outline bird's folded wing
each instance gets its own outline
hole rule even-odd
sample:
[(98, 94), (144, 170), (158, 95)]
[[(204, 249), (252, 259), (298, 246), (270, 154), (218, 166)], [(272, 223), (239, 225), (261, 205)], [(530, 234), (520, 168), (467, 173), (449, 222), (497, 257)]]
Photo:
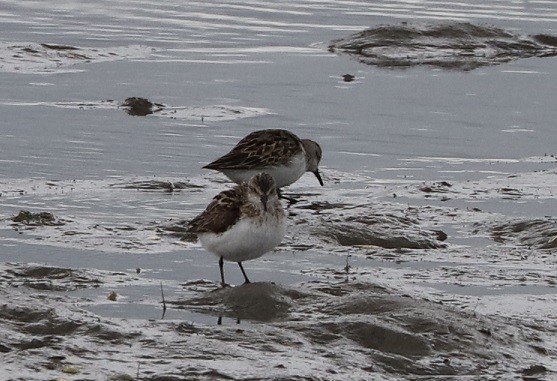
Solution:
[(208, 232), (217, 234), (226, 231), (238, 221), (240, 217), (240, 206), (241, 204), (238, 199), (239, 195), (235, 188), (227, 191), (223, 191), (219, 195), (215, 196), (213, 200), (202, 213), (190, 221), (188, 231), (198, 233)]

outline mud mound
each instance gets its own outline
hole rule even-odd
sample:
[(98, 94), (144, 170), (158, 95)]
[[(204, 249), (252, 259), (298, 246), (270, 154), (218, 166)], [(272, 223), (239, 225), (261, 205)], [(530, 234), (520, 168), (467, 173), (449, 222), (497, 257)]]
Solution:
[[(319, 222), (312, 225), (312, 233), (326, 242), (346, 246), (375, 246), (390, 249), (434, 249), (446, 247), (441, 241), (447, 237), (442, 232), (421, 230), (419, 222), (408, 217), (388, 214), (358, 214), (341, 218), (337, 215), (322, 216)], [(366, 212), (373, 213), (367, 207)]]
[[(493, 240), (501, 243), (510, 241), (522, 245), (538, 249), (557, 250), (557, 220), (552, 218), (546, 219), (539, 219), (516, 221), (511, 221), (503, 223), (497, 223), (486, 226)], [(482, 227), (478, 223), (475, 227)]]
[[(372, 284), (354, 283), (323, 284), (318, 282), (301, 288), (288, 288), (268, 283), (257, 283), (214, 291), (205, 291), (201, 297), (173, 303), (174, 307), (214, 313), (231, 318), (273, 322), (274, 326), (301, 334), (303, 338), (292, 340), (308, 341), (319, 348), (329, 348), (332, 356), (354, 356), (355, 352), (365, 351), (371, 365), (359, 364), (362, 370), (395, 374), (444, 376), (457, 375), (479, 375), (496, 370), (498, 361), (507, 361), (514, 356), (509, 351), (502, 351), (495, 348), (522, 346), (522, 340), (529, 341), (537, 335), (514, 328), (508, 322), (488, 321), (469, 313), (448, 308), (440, 304), (392, 294), (387, 290)], [(284, 337), (275, 333), (276, 339), (282, 341)], [(257, 338), (252, 336), (251, 341), (256, 342)]]
[(11, 264), (11, 262), (5, 270), (5, 274), (0, 279), (13, 286), (24, 286), (32, 289), (44, 291), (72, 291), (78, 289), (92, 287), (98, 287), (102, 281), (95, 277), (90, 277), (83, 271), (73, 269), (27, 264)]
[[(11, 302), (0, 305), (0, 320), (3, 332), (0, 336), (0, 347), (2, 352), (22, 351), (41, 348), (50, 354), (64, 351), (64, 341), (71, 340), (75, 337), (87, 337), (93, 341), (103, 342), (123, 343), (139, 335), (134, 332), (124, 332), (101, 323), (95, 322), (95, 319), (85, 318), (77, 311), (69, 311), (64, 304), (54, 300), (49, 296), (38, 297), (26, 295), (21, 295)], [(46, 357), (39, 366), (48, 368)], [(88, 351), (85, 347), (78, 350), (82, 355)], [(67, 356), (59, 356), (63, 359)], [(0, 297), (4, 296), (0, 292)]]
[(345, 53), (363, 63), (382, 67), (401, 68), (423, 65), (427, 65), (444, 69), (469, 70), (484, 66), (500, 64), (521, 58), (557, 56), (557, 37), (546, 35), (522, 36), (491, 26), (466, 23), (423, 24), (415, 23), (403, 23), (399, 25), (385, 25), (363, 31), (344, 38), (332, 41), (329, 47), (329, 51)]
[(145, 116), (150, 115), (160, 117), (193, 121), (200, 123), (213, 122), (230, 121), (239, 119), (257, 117), (272, 114), (268, 109), (260, 108), (228, 105), (186, 106), (174, 106), (157, 103), (145, 98), (137, 97), (128, 97), (123, 101), (107, 100), (52, 102), (39, 102), (41, 106), (60, 108), (86, 110), (105, 110), (110, 109), (119, 110), (123, 110), (130, 115), (135, 116)]
[(109, 186), (116, 188), (129, 189), (133, 189), (143, 191), (161, 191), (172, 192), (181, 190), (186, 189), (202, 189), (205, 187), (203, 185), (199, 185), (193, 184), (189, 182), (179, 181), (146, 180), (145, 180), (135, 181), (120, 183), (112, 184)]
[(257, 282), (235, 287), (228, 287), (215, 290), (207, 293), (201, 297), (182, 302), (173, 302), (172, 304), (178, 306), (191, 308), (206, 312), (208, 311), (243, 320), (269, 321), (284, 318), (292, 307), (296, 300), (304, 297), (303, 293), (274, 284), (262, 282)]
[(129, 97), (117, 107), (124, 109), (130, 116), (146, 116), (152, 114), (173, 119), (185, 119), (194, 120), (202, 123), (206, 122), (223, 121), (260, 116), (269, 113), (263, 109), (243, 107), (219, 105), (200, 107), (175, 107), (153, 102), (145, 98), (137, 97)]
[(68, 67), (76, 64), (97, 62), (112, 61), (134, 58), (141, 58), (146, 57), (152, 53), (153, 49), (148, 47), (135, 45), (107, 48), (79, 47), (75, 46), (33, 42), (21, 44), (19, 43), (15, 44), (7, 42), (0, 42), (0, 71), (28, 73), (47, 73), (64, 71), (68, 71)]
[(384, 227), (372, 228), (365, 224), (357, 223), (351, 224), (325, 224), (317, 232), (326, 240), (331, 240), (343, 246), (375, 246), (388, 249), (437, 249), (445, 246), (437, 241), (437, 237), (436, 233), (418, 232), (408, 230), (404, 231), (394, 228), (388, 228)]
[[(509, 322), (488, 321), (469, 313), (455, 310), (436, 303), (391, 294), (387, 291), (377, 289), (374, 285), (358, 283), (352, 284), (347, 283), (327, 287), (339, 289), (324, 299), (314, 294), (303, 299), (301, 309), (307, 314), (312, 313), (317, 314), (314, 324), (296, 324), (293, 328), (303, 334), (307, 339), (330, 348), (343, 348), (348, 340), (367, 350), (375, 371), (383, 371), (394, 374), (446, 376), (455, 375), (477, 375), (491, 373), (496, 369), (499, 361), (509, 361), (514, 357), (509, 352), (495, 350), (495, 348), (522, 346), (522, 340), (528, 341), (536, 337), (535, 333), (522, 331), (506, 326)], [(303, 302), (312, 301), (311, 306)]]

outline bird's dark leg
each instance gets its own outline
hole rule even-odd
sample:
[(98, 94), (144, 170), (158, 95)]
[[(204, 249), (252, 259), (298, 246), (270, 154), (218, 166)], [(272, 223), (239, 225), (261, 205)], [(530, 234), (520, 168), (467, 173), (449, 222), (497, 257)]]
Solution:
[(248, 278), (245, 272), (241, 262), (238, 262), (238, 264), (240, 268), (245, 279), (245, 280), (244, 284), (248, 284), (251, 283)]
[(223, 288), (227, 286), (224, 279), (224, 268), (223, 270), (224, 262), (222, 255), (219, 260), (219, 264), (221, 279), (221, 284)]
[(287, 201), (288, 203), (288, 207), (293, 204), (297, 203), (299, 201), (291, 197), (285, 196), (282, 193), (281, 189), (277, 189), (277, 194), (279, 199), (283, 199)]

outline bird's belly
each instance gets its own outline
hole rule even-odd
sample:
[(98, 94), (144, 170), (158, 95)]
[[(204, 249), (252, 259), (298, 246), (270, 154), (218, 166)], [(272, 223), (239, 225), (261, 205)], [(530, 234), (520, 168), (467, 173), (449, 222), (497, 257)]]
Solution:
[(199, 238), (203, 246), (212, 253), (229, 261), (239, 262), (256, 258), (271, 250), (281, 242), (285, 234), (286, 222), (285, 218), (279, 218), (272, 216), (268, 216), (262, 221), (254, 221), (247, 219), (243, 219), (239, 221), (230, 229), (220, 234), (208, 233), (199, 234)]
[(270, 174), (274, 178), (277, 188), (280, 188), (291, 184), (298, 180), (306, 171), (306, 164), (304, 156), (301, 155), (294, 158), (288, 165), (272, 166), (252, 169), (232, 170), (229, 169), (221, 171), (235, 183), (247, 182), (255, 175), (262, 172)]

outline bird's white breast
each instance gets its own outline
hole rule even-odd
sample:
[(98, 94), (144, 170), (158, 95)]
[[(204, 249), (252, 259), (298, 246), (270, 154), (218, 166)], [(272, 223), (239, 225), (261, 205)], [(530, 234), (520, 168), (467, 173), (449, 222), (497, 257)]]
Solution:
[(285, 234), (286, 226), (286, 219), (284, 215), (276, 216), (266, 214), (261, 218), (242, 218), (232, 227), (226, 231), (220, 234), (208, 233), (202, 233), (198, 235), (203, 246), (209, 251), (220, 257), (222, 256), (225, 260), (237, 262), (258, 258), (278, 245), (282, 240)]

